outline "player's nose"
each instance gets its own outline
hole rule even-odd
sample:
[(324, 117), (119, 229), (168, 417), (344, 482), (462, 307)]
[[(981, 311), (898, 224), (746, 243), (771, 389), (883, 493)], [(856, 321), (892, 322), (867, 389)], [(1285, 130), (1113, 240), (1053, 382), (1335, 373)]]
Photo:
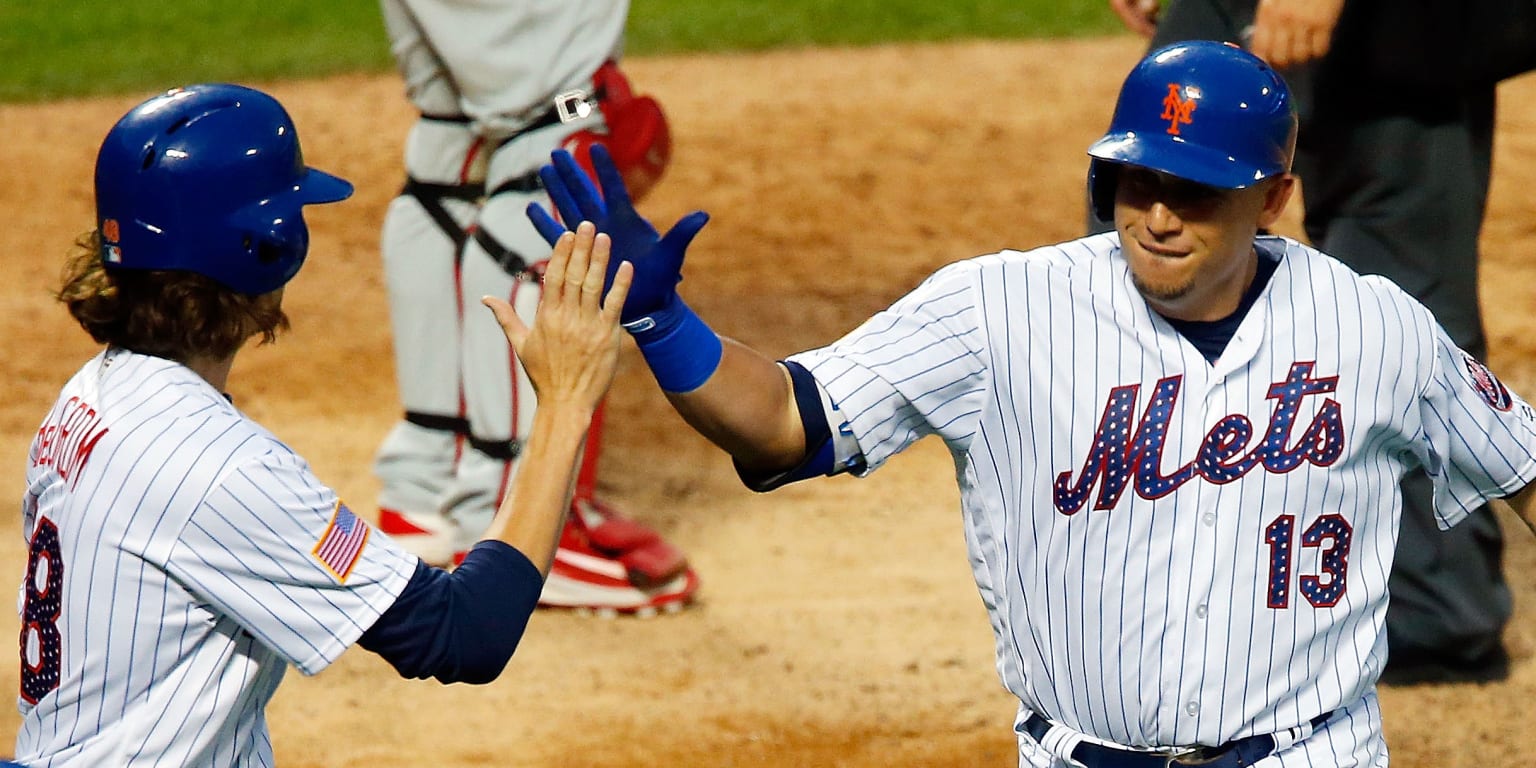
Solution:
[(1153, 201), (1147, 211), (1145, 219), (1147, 228), (1150, 233), (1161, 235), (1176, 233), (1182, 226), (1182, 221), (1174, 211), (1166, 204), (1160, 201)]

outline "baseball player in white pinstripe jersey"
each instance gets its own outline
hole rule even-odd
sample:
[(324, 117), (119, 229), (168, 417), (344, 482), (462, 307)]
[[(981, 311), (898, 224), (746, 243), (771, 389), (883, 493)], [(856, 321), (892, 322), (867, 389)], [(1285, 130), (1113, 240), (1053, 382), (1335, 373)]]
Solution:
[[(1093, 145), (1093, 203), (1116, 222), (1116, 231), (1026, 252), (1007, 250), (949, 265), (839, 341), (775, 362), (710, 330), (674, 291), (685, 250), (708, 216), (692, 213), (662, 237), (630, 207), (617, 174), (599, 162), (600, 196), (571, 160), (557, 152), (544, 177), (563, 219), (593, 219), (638, 270), (623, 319), (668, 398), (689, 423), (732, 455), (745, 482), (758, 491), (817, 475), (871, 472), (918, 438), (936, 434), (954, 455), (973, 574), (996, 634), (997, 672), (1021, 703), (1015, 724), (1022, 766), (1148, 767), (1157, 766), (1386, 766), (1375, 681), (1384, 661), (1387, 584), (1399, 522), (1398, 478), (1420, 465), (1435, 479), (1440, 522), (1449, 527), (1486, 500), (1510, 496), (1526, 516), (1536, 497), (1524, 490), (1536, 474), (1536, 413), (1448, 338), (1427, 309), (1383, 277), (1363, 277), (1299, 241), (1257, 234), (1280, 218), (1291, 193), (1295, 119), (1284, 81), (1257, 58), (1221, 43), (1194, 42), (1154, 51), (1127, 76), (1108, 134)], [(547, 238), (564, 231), (546, 211), (528, 211)]]
[(224, 392), (236, 353), (253, 336), (269, 342), (288, 323), (281, 306), (284, 285), (297, 273), (309, 249), (303, 206), (346, 199), (352, 185), (304, 165), (294, 125), (279, 103), (259, 91), (224, 83), (173, 90), (135, 107), (110, 130), (97, 157), (97, 227), (79, 241), (58, 296), (79, 324), (106, 347), (66, 383), (31, 445), (22, 513), (29, 558), (20, 593), (21, 724), (15, 754), (27, 766), (271, 766), (274, 760), (263, 710), (289, 665), (314, 675), (355, 643), (381, 655), (404, 676), (481, 683), (497, 677), (517, 645), (550, 567), (591, 416), (610, 383), (619, 348), (618, 307), (600, 311), (608, 242), (588, 225), (555, 246), (535, 326), (529, 330), (505, 301), (486, 299), (542, 398), (520, 473), (489, 530), (452, 574), (424, 564), (352, 512), (287, 445), (241, 413)]

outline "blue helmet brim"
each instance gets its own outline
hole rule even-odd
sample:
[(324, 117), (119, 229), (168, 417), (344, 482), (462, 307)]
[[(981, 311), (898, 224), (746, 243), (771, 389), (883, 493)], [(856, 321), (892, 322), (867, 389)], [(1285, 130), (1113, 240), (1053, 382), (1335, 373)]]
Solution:
[(1088, 154), (1100, 160), (1143, 167), (1208, 186), (1225, 189), (1239, 189), (1249, 187), (1273, 174), (1221, 151), (1187, 141), (1177, 136), (1147, 136), (1132, 132), (1108, 134), (1089, 147)]
[(294, 199), (301, 204), (316, 204), (336, 202), (349, 198), (354, 192), (354, 186), (344, 179), (312, 167), (307, 167), (304, 175), (298, 182), (294, 191)]

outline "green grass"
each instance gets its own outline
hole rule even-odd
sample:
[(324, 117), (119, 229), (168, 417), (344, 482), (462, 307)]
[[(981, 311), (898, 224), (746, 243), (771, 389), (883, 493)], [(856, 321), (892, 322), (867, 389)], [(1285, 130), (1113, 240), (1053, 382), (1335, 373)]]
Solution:
[(1108, 33), (1124, 30), (1109, 10), (1107, 0), (763, 0), (759, 2), (719, 0), (633, 0), (626, 49), (635, 54), (698, 51), (753, 50), (794, 46), (864, 45), (895, 41), (935, 41), (968, 38), (1010, 39)]
[[(140, 91), (199, 81), (301, 78), (344, 72), (388, 70), (391, 66), (378, 0), (9, 0), (0, 4), (0, 102), (47, 100), (71, 96)], [(1106, 33), (1120, 29), (1103, 0), (633, 0), (626, 48), (628, 55), (834, 45), (864, 45), (892, 41), (931, 41), (965, 38), (1014, 38)]]
[(187, 82), (317, 76), (336, 72), (379, 69), (389, 66), (388, 49), (376, 0), (36, 0), (19, 0), (0, 5), (0, 101), (44, 100), (67, 96), (157, 89)]

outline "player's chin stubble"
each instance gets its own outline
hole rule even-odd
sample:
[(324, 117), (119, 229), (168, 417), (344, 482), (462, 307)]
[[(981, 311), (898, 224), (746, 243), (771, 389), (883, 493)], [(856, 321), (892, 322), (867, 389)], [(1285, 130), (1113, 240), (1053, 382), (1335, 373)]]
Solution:
[(1122, 242), (1126, 242), (1124, 254), (1133, 286), (1146, 300), (1155, 304), (1169, 304), (1185, 298), (1194, 288), (1194, 276), (1183, 269), (1183, 264), (1174, 265), (1172, 260), (1157, 256), (1137, 246), (1136, 236), (1129, 228), (1121, 231)]
[(1186, 281), (1176, 284), (1151, 284), (1133, 271), (1131, 275), (1133, 285), (1142, 296), (1151, 302), (1167, 304), (1175, 302), (1187, 296), (1191, 290), (1193, 285), (1192, 281)]

